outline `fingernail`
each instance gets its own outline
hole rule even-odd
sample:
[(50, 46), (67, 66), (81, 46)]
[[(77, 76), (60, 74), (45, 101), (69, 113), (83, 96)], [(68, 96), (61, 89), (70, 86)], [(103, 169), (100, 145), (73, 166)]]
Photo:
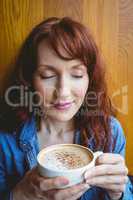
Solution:
[(86, 183), (90, 185), (90, 186), (94, 184), (93, 179), (88, 179), (87, 178)]
[(87, 173), (85, 173), (84, 176), (85, 180), (87, 177)]
[(69, 180), (67, 179), (65, 179), (61, 178), (63, 179), (58, 179), (57, 184), (59, 186), (64, 186), (68, 184), (69, 182)]
[(86, 184), (86, 183), (82, 185), (81, 189), (84, 190), (89, 189), (90, 188), (89, 184)]
[(90, 175), (90, 173), (85, 173), (84, 178), (85, 176), (85, 179), (89, 177)]
[(85, 189), (89, 189), (90, 188), (89, 184), (85, 184), (84, 187)]
[(89, 184), (89, 180), (86, 180), (86, 183)]

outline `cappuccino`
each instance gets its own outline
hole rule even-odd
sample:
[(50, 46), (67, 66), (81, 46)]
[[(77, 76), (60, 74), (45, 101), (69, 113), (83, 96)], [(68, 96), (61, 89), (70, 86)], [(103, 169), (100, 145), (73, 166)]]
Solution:
[(61, 146), (60, 145), (58, 149), (56, 145), (56, 148), (54, 149), (46, 151), (43, 155), (42, 153), (41, 161), (42, 165), (46, 167), (47, 168), (54, 170), (69, 170), (79, 168), (81, 168), (87, 165), (92, 161), (92, 157), (88, 152), (87, 150), (78, 146), (64, 145), (63, 147)]
[(84, 174), (87, 170), (91, 170), (92, 167), (95, 166), (95, 162), (96, 158), (102, 154), (102, 152), (93, 152), (89, 149), (86, 147), (76, 144), (58, 144), (56, 145), (52, 145), (41, 150), (37, 157), (38, 164), (38, 168), (40, 175), (51, 178), (61, 176), (65, 177), (69, 180), (69, 184), (65, 186), (60, 186), (57, 188), (65, 188), (80, 183), (84, 181)]

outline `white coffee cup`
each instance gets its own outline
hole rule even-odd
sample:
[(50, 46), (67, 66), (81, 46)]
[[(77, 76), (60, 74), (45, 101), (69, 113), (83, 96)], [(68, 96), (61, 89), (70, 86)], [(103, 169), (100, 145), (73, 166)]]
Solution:
[[(96, 160), (98, 156), (100, 156), (103, 152), (100, 151), (94, 152), (88, 148), (77, 144), (59, 144), (55, 145), (52, 145), (45, 148), (40, 151), (37, 157), (38, 167), (39, 172), (42, 176), (51, 178), (54, 177), (62, 176), (67, 178), (68, 180), (69, 178), (69, 184), (59, 188), (63, 188), (67, 187), (80, 183), (84, 181), (84, 174), (86, 171), (87, 170), (92, 168), (95, 164), (95, 160)], [(60, 151), (62, 152), (67, 151), (67, 150), (73, 152), (74, 150), (76, 154), (80, 156), (82, 153), (81, 159), (83, 156), (85, 160), (86, 158), (87, 162), (82, 166), (79, 166), (76, 168), (65, 169), (61, 167), (55, 167), (56, 163), (55, 162), (55, 158), (53, 157), (50, 161), (51, 165), (48, 165), (49, 161), (44, 162), (45, 159), (48, 154), (50, 155), (51, 152)], [(78, 162), (76, 163), (81, 163), (77, 160)], [(86, 156), (88, 156), (89, 157), (84, 157)], [(78, 154), (76, 153), (77, 151), (78, 153)], [(72, 159), (75, 160), (75, 159), (76, 158)], [(53, 164), (52, 162), (53, 159)], [(66, 154), (62, 154), (64, 155)]]

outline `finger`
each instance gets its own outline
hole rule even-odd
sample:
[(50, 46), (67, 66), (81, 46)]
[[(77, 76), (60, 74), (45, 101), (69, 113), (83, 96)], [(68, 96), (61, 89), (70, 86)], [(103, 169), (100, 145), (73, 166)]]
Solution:
[(30, 180), (33, 184), (38, 185), (38, 183), (44, 180), (44, 177), (39, 174), (38, 171), (37, 167), (34, 168), (26, 173), (26, 175), (29, 181)]
[(49, 200), (51, 200), (49, 199), (53, 200), (53, 198), (58, 191), (57, 189), (53, 189), (45, 192), (44, 191), (42, 196), (44, 197), (44, 196)]
[(116, 184), (126, 184), (128, 180), (128, 177), (127, 176), (123, 176), (116, 175), (112, 176), (99, 176), (85, 180), (87, 181), (85, 182), (91, 185), (98, 185), (96, 186), (103, 184), (101, 185)]
[(89, 185), (87, 184), (80, 184), (76, 185), (66, 189), (58, 190), (60, 191), (56, 193), (56, 199), (70, 199), (76, 195), (77, 194), (84, 191), (89, 188)]
[(102, 164), (106, 164), (104, 163), (108, 164), (112, 164), (125, 163), (125, 161), (123, 157), (119, 154), (105, 153), (101, 155), (96, 159), (96, 165)]
[(90, 169), (92, 170), (87, 170), (85, 174), (85, 179), (97, 176), (108, 175), (121, 175), (119, 174), (123, 175), (127, 175), (128, 174), (128, 170), (126, 166), (124, 165), (119, 165), (121, 164), (117, 165), (112, 165), (102, 164), (104, 165), (99, 165), (92, 168)]
[(123, 185), (116, 184), (112, 184), (108, 185), (110, 184), (106, 185), (105, 185), (100, 184), (96, 186), (109, 190), (113, 190), (112, 191), (117, 193), (124, 192), (125, 191), (125, 187), (127, 186)]
[(60, 187), (65, 186), (69, 183), (69, 180), (67, 178), (63, 177), (58, 177), (54, 178), (50, 178), (48, 179), (49, 178), (41, 180), (41, 182), (39, 182), (39, 186), (40, 190), (45, 191), (51, 190), (52, 189), (56, 189)]
[(122, 197), (122, 192), (114, 192), (110, 190), (108, 190), (108, 193), (111, 199), (114, 200), (112, 199), (116, 200), (114, 199), (120, 199), (121, 195)]
[(65, 200), (76, 200), (80, 198), (90, 187), (88, 189), (84, 189), (84, 190), (76, 194), (70, 198), (70, 197)]

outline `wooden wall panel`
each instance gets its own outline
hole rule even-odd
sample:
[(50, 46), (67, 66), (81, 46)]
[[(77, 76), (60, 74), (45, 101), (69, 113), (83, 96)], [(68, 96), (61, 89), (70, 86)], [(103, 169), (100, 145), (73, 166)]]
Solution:
[[(126, 116), (120, 116), (120, 118), (124, 126), (126, 131), (127, 147), (127, 162), (130, 170), (133, 175), (133, 132), (132, 134), (133, 126), (133, 54), (132, 56), (133, 52), (133, 1), (131, 0), (126, 0), (128, 1), (121, 0), (119, 6), (119, 19), (120, 17), (119, 24), (119, 50), (118, 61), (119, 71), (125, 69), (127, 69), (127, 74), (126, 72), (127, 80), (127, 97), (128, 103), (127, 105), (128, 111)], [(125, 72), (126, 71), (123, 71), (123, 75)], [(118, 80), (119, 78), (119, 73), (118, 75)]]
[(107, 78), (109, 93), (113, 103), (113, 105), (117, 110), (117, 114), (118, 118), (121, 122), (124, 129), (127, 141), (126, 158), (130, 173), (133, 173), (133, 157), (132, 153), (133, 149), (133, 138), (132, 131), (133, 125), (132, 121), (133, 115), (133, 97), (132, 86), (133, 82), (132, 78), (133, 70), (133, 58), (132, 54), (133, 50), (133, 0), (112, 0), (108, 1), (104, 0), (84, 0), (84, 4), (83, 8), (84, 10), (83, 21), (86, 25), (90, 27), (96, 40), (99, 47), (100, 48), (105, 60), (107, 71)]
[(126, 158), (130, 173), (133, 173), (133, 157), (132, 153), (133, 149), (133, 136), (132, 132), (133, 126), (132, 120), (133, 116), (133, 94), (132, 90), (133, 80), (132, 76), (133, 72), (133, 58), (132, 54), (133, 50), (133, 0), (0, 0), (0, 25), (1, 29), (0, 34), (0, 78), (1, 84), (0, 88), (2, 88), (3, 80), (7, 77), (6, 73), (12, 71), (8, 64), (12, 61), (24, 39), (35, 24), (48, 17), (55, 16), (60, 17), (69, 16), (85, 24), (90, 27), (105, 60), (107, 71), (107, 77), (109, 92), (114, 105), (117, 109), (119, 119), (122, 123), (127, 140), (127, 154)]
[(46, 0), (42, 1), (44, 2), (44, 18), (55, 16), (57, 17), (61, 17), (68, 16), (73, 18), (74, 19), (81, 21), (82, 20), (83, 12), (82, 14), (83, 10), (82, 8), (83, 6), (83, 0), (54, 0), (56, 1), (52, 0)]
[(0, 28), (1, 26), (0, 35), (0, 80), (4, 80), (3, 79), (6, 75), (7, 71), (11, 71), (10, 70), (7, 65), (11, 62), (22, 42), (34, 25), (41, 21), (43, 18), (43, 0), (37, 0), (39, 1), (33, 0), (1, 0), (0, 3)]

